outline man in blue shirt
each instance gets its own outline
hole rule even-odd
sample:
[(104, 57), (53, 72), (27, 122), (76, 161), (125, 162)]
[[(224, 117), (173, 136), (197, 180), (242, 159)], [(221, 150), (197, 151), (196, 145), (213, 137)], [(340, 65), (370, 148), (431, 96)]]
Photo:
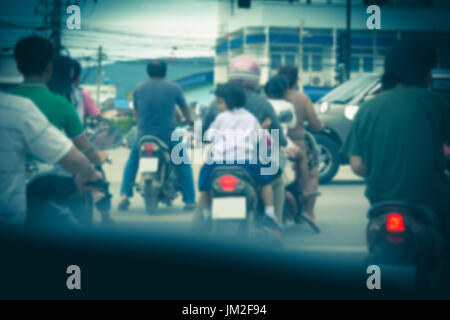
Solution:
[[(180, 141), (171, 141), (171, 137), (172, 133), (175, 128), (174, 120), (176, 104), (181, 109), (187, 121), (192, 123), (192, 119), (181, 88), (177, 84), (169, 82), (165, 80), (167, 67), (164, 61), (160, 60), (152, 60), (147, 67), (147, 72), (150, 77), (147, 81), (138, 85), (134, 92), (134, 109), (137, 120), (138, 134), (136, 139), (131, 149), (130, 155), (125, 168), (124, 173), (121, 191), (122, 200), (119, 204), (119, 210), (127, 210), (129, 203), (129, 199), (133, 193), (133, 188), (139, 164), (138, 140), (145, 135), (153, 135), (159, 138), (172, 148)], [(185, 209), (195, 209), (195, 192), (191, 165), (187, 163), (182, 163), (176, 166), (181, 184), (182, 188), (183, 200), (185, 204)]]

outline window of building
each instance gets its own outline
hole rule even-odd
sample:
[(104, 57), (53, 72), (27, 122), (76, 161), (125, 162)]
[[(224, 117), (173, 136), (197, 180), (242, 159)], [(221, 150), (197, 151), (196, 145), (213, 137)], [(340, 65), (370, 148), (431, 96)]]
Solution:
[(281, 66), (282, 62), (282, 55), (280, 54), (272, 54), (271, 57), (271, 69), (277, 69)]
[(273, 52), (283, 52), (283, 47), (279, 46), (275, 46), (274, 45), (270, 46), (270, 51)]
[(294, 55), (285, 55), (284, 58), (284, 65), (288, 65), (295, 66), (296, 62), (296, 56)]
[(285, 47), (284, 48), (284, 52), (295, 53), (297, 53), (299, 51), (298, 46), (287, 46)]
[(352, 57), (351, 60), (351, 71), (354, 72), (359, 72), (360, 65), (360, 61), (359, 57)]
[(303, 72), (304, 71), (308, 71), (309, 69), (309, 55), (303, 54), (302, 65)]
[(373, 72), (373, 58), (371, 57), (363, 57), (363, 72)]
[(320, 55), (312, 55), (312, 63), (311, 70), (317, 72), (322, 71), (323, 66), (322, 65), (322, 56)]

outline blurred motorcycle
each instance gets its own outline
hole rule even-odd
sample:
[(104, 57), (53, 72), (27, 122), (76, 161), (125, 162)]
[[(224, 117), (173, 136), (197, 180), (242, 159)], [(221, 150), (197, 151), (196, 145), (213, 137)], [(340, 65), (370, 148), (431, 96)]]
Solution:
[[(150, 215), (156, 213), (159, 203), (163, 203), (168, 206), (172, 205), (173, 200), (175, 200), (181, 192), (181, 187), (176, 169), (171, 161), (171, 152), (170, 148), (167, 144), (157, 137), (152, 135), (145, 135), (139, 139), (138, 145), (139, 147), (139, 168), (137, 176), (137, 180), (136, 189), (144, 199), (146, 212)], [(179, 135), (183, 137), (182, 141), (184, 148), (184, 153), (191, 146), (192, 126), (181, 126), (176, 129)]]
[(417, 288), (433, 288), (437, 286), (442, 276), (443, 268), (443, 255), (444, 245), (440, 221), (436, 213), (426, 206), (398, 201), (390, 201), (388, 202), (381, 202), (371, 207), (368, 213), (369, 223), (367, 227), (367, 239), (369, 252), (368, 263), (377, 265), (388, 270), (397, 270), (399, 274), (410, 276), (403, 280)]
[[(283, 210), (283, 223), (285, 224), (292, 220), (295, 223), (302, 223), (303, 221), (302, 215), (304, 203), (302, 201), (303, 192), (301, 188), (301, 179), (299, 159), (289, 157), (283, 153), (283, 150), (280, 150), (280, 165), (283, 169), (283, 183), (286, 185), (285, 190), (285, 204)], [(318, 153), (318, 146), (313, 134), (309, 132), (308, 127), (305, 125), (305, 143), (308, 150), (307, 156), (307, 160), (310, 167), (316, 166), (319, 160)], [(279, 121), (282, 126), (287, 127), (287, 124), (291, 123), (295, 116), (292, 110), (287, 109), (279, 111), (275, 109)], [(285, 128), (286, 133), (287, 135), (287, 129)]]
[[(443, 232), (440, 219), (436, 212), (424, 205), (399, 201), (387, 201), (374, 204), (368, 212), (369, 223), (367, 227), (367, 238), (369, 253), (368, 260), (369, 264), (378, 264), (385, 268), (403, 270), (402, 274), (409, 274), (409, 278), (405, 280), (417, 288), (431, 289), (436, 287), (442, 278), (444, 267), (444, 247)], [(449, 178), (449, 169), (450, 149), (444, 145), (444, 152), (447, 162), (446, 174)]]
[[(211, 173), (211, 184), (212, 212), (210, 233), (215, 236), (227, 237), (250, 240), (251, 241), (272, 246), (279, 246), (282, 244), (280, 232), (268, 228), (263, 224), (264, 212), (264, 207), (261, 195), (261, 186), (256, 183), (246, 170), (239, 166), (228, 165), (215, 168)], [(268, 147), (270, 146), (270, 137), (266, 136)], [(207, 148), (205, 153), (209, 153)]]
[[(109, 211), (111, 195), (109, 192), (109, 183), (105, 180), (97, 182), (91, 185), (91, 189), (80, 195), (77, 190), (73, 176), (66, 173), (59, 166), (46, 164), (36, 160), (29, 160), (26, 165), (28, 202), (29, 204), (27, 220), (27, 227), (34, 229), (43, 229), (43, 227), (53, 227), (58, 228), (64, 225), (76, 225), (84, 227), (92, 226), (95, 206), (103, 213)], [(114, 128), (110, 122), (105, 119), (95, 124), (91, 124), (87, 126), (87, 134), (92, 146), (98, 150), (108, 150), (118, 147), (122, 142), (122, 134)], [(101, 166), (96, 169), (102, 171)], [(111, 163), (111, 158), (106, 161)]]
[(91, 145), (94, 149), (102, 151), (115, 149), (123, 144), (124, 138), (120, 131), (116, 129), (112, 123), (109, 120), (103, 119), (99, 121), (93, 121), (87, 124), (86, 129), (87, 135)]
[[(109, 183), (103, 180), (85, 185), (92, 187), (81, 195), (79, 194), (73, 177), (65, 176), (55, 175), (54, 170), (44, 171), (41, 170), (28, 179), (27, 186), (27, 195), (28, 209), (26, 225), (29, 230), (38, 231), (42, 231), (50, 229), (58, 230), (65, 227), (72, 227), (76, 226), (84, 228), (88, 228), (92, 226), (93, 222), (94, 209), (96, 194), (102, 194), (102, 199), (106, 197), (111, 197), (108, 191)], [(35, 170), (30, 169), (31, 165), (28, 170)]]
[[(293, 173), (289, 173), (290, 178), (286, 186), (286, 196), (283, 215), (284, 222), (292, 221), (297, 224), (304, 222), (302, 216), (304, 204), (302, 200), (303, 193), (300, 182), (301, 181), (300, 166), (298, 159), (288, 158), (289, 162), (286, 165), (285, 171), (291, 172)], [(305, 142), (308, 149), (308, 165), (314, 167), (319, 161), (317, 144), (313, 134), (306, 130), (305, 131)], [(286, 167), (291, 166), (291, 169)]]
[(222, 166), (214, 169), (211, 174), (212, 178), (212, 185), (211, 192), (212, 202), (211, 235), (218, 236), (245, 239), (271, 245), (281, 245), (280, 233), (270, 230), (264, 227), (262, 221), (264, 208), (262, 200), (260, 196), (260, 187), (244, 169), (238, 166)]

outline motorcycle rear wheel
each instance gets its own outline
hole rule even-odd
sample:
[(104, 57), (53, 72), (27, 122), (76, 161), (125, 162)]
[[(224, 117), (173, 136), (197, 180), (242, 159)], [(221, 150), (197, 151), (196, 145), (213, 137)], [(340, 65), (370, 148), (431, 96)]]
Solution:
[(94, 210), (94, 202), (92, 193), (88, 190), (83, 196), (84, 209), (83, 216), (80, 220), (80, 223), (85, 226), (92, 226), (93, 222)]
[(152, 180), (147, 180), (146, 182), (145, 180), (144, 192), (144, 196), (146, 213), (150, 215), (152, 215), (156, 213), (158, 205), (158, 193), (153, 191), (157, 191), (152, 189)]

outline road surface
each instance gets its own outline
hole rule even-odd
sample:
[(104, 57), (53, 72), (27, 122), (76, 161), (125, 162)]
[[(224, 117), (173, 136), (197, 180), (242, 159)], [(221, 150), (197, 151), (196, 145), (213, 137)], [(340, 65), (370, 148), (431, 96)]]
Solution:
[[(320, 191), (322, 195), (318, 198), (316, 212), (322, 232), (318, 235), (306, 224), (296, 225), (286, 228), (283, 234), (283, 250), (296, 251), (306, 251), (319, 254), (334, 255), (338, 257), (350, 257), (362, 262), (366, 254), (365, 229), (367, 223), (366, 214), (369, 205), (363, 194), (365, 189), (362, 180), (353, 174), (348, 166), (343, 166), (332, 183), (320, 186)], [(170, 208), (162, 205), (157, 215), (150, 216), (145, 213), (143, 198), (138, 193), (132, 198), (129, 210), (125, 212), (116, 210), (120, 198), (119, 193), (124, 166), (130, 150), (122, 147), (109, 152), (114, 162), (103, 167), (111, 184), (111, 192), (113, 196), (113, 206), (111, 214), (116, 223), (114, 227), (123, 227), (138, 226), (143, 229), (147, 225), (151, 226), (160, 225), (170, 229), (174, 228), (185, 231), (189, 230), (193, 213), (183, 211), (183, 203), (179, 197)], [(193, 167), (195, 180), (201, 165), (195, 163)], [(98, 212), (95, 220), (100, 221)]]

